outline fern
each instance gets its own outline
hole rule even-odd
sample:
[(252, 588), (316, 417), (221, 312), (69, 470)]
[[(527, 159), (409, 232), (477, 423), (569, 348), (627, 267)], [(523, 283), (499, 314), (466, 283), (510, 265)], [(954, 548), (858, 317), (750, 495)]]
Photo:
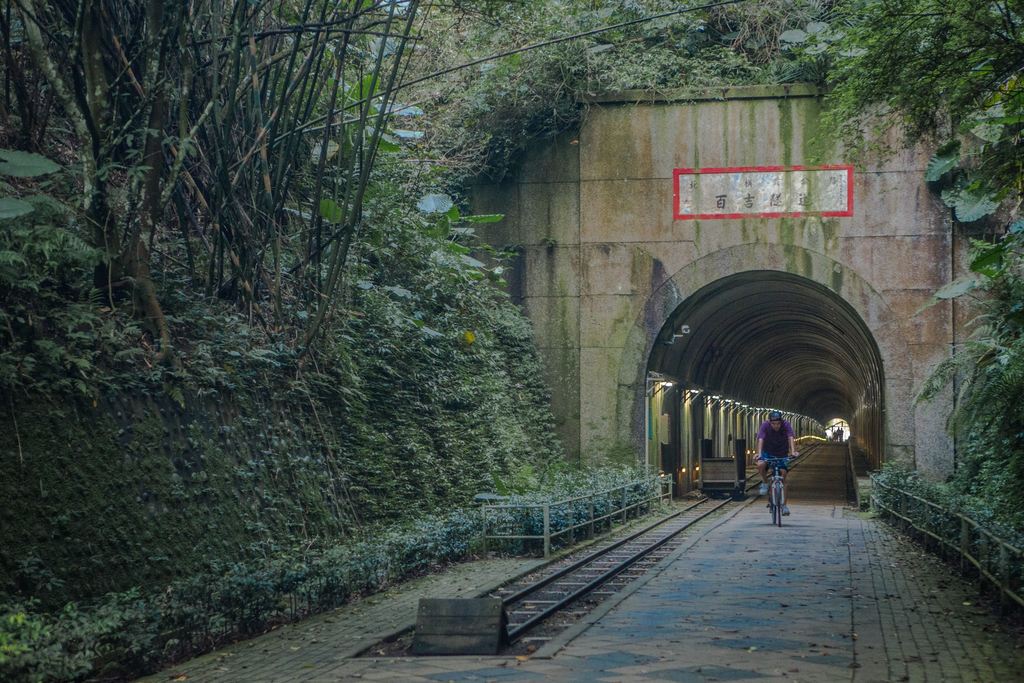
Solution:
[(5, 221), (0, 232), (0, 342), (6, 350), (0, 357), (0, 392), (19, 390), (52, 395), (92, 393), (98, 360), (107, 346), (98, 333), (101, 327), (96, 305), (90, 301), (92, 272), (101, 254), (75, 232), (73, 222), (62, 226), (54, 221), (67, 221), (67, 211), (58, 201), (42, 195), (27, 198), (36, 207), (31, 221)]
[[(1015, 525), (1024, 525), (1019, 503), (1024, 491), (1024, 383), (1024, 274), (1020, 232), (1011, 230), (999, 245), (1002, 259), (997, 263), (976, 259), (982, 289), (989, 295), (979, 303), (983, 312), (973, 321), (974, 329), (969, 340), (950, 358), (938, 364), (925, 384), (917, 400), (928, 400), (934, 397), (956, 377), (960, 380), (956, 406), (948, 424), (964, 448), (955, 479), (956, 488), (984, 500), (998, 518)], [(983, 244), (973, 247), (976, 253), (992, 249), (992, 245)]]

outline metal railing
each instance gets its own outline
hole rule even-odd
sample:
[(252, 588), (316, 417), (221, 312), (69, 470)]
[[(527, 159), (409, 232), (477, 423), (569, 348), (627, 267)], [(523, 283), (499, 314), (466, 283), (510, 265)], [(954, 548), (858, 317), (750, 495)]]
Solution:
[[(670, 477), (655, 476), (630, 482), (621, 486), (563, 500), (538, 503), (485, 503), (480, 506), (483, 519), (483, 544), (485, 549), (497, 542), (518, 541), (528, 543), (532, 541), (542, 542), (544, 558), (550, 557), (553, 542), (567, 536), (570, 544), (577, 540), (577, 532), (583, 529), (586, 538), (591, 539), (599, 529), (609, 528), (617, 521), (624, 523), (632, 512), (635, 518), (642, 509), (649, 509), (655, 501), (672, 500), (672, 481)], [(535, 529), (537, 533), (527, 533)]]
[[(971, 518), (898, 488), (880, 483), (876, 477), (872, 476), (871, 504), (873, 509), (883, 511), (936, 543), (948, 552), (959, 556), (960, 568), (963, 573), (970, 565), (977, 571), (980, 582), (987, 582), (998, 589), (1004, 607), (1011, 601), (1024, 608), (1022, 589), (1024, 582), (1024, 551), (987, 530)], [(885, 492), (891, 501), (888, 505), (881, 500), (880, 492)]]

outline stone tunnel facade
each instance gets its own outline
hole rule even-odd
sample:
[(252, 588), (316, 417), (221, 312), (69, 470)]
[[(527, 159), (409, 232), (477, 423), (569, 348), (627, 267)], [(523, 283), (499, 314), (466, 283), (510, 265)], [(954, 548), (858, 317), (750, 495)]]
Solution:
[[(944, 428), (953, 393), (922, 404), (914, 400), (924, 381), (956, 342), (962, 314), (948, 301), (919, 310), (964, 268), (965, 241), (924, 179), (929, 150), (904, 148), (892, 140), (888, 156), (854, 160), (819, 136), (820, 95), (809, 86), (728, 88), (709, 93), (661, 94), (630, 92), (592, 102), (579, 133), (535, 144), (512, 176), (497, 184), (479, 184), (474, 191), (474, 211), (506, 215), (486, 236), (495, 245), (514, 248), (520, 254), (509, 287), (532, 321), (537, 343), (545, 360), (559, 430), (569, 453), (590, 462), (643, 451), (649, 373), (656, 369), (691, 385), (826, 420), (841, 412), (876, 467), (883, 460), (903, 460), (936, 479), (952, 471), (955, 449)], [(851, 215), (764, 215), (680, 217), (676, 169), (820, 168), (826, 165), (852, 166)]]

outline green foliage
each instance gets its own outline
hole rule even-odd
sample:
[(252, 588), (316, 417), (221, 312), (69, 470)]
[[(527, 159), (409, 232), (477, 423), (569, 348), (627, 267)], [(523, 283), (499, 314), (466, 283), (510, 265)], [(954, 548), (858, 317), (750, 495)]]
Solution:
[(28, 614), (22, 605), (6, 605), (0, 618), (0, 667), (7, 665), (10, 661), (35, 649), (34, 643), (42, 638), (45, 628), (39, 619)]
[[(992, 471), (984, 474), (995, 475), (986, 477), (976, 470), (958, 473), (955, 479), (948, 483), (934, 483), (926, 481), (914, 470), (898, 464), (886, 463), (881, 471), (874, 475), (876, 481), (882, 485), (902, 490), (934, 503), (943, 508), (941, 512), (926, 507), (922, 512), (929, 517), (923, 520), (937, 530), (944, 527), (946, 538), (958, 538), (960, 531), (959, 520), (945, 512), (963, 514), (979, 523), (981, 527), (1018, 547), (1024, 546), (1024, 518), (1018, 509), (1010, 516), (981, 489), (964, 491), (963, 482), (974, 479), (981, 483), (1010, 476), (1007, 472), (997, 473), (1003, 463), (993, 463)], [(872, 496), (877, 498), (890, 509), (900, 510), (896, 493), (876, 486), (872, 491)]]
[(84, 610), (72, 602), (57, 613), (40, 612), (34, 602), (0, 604), (0, 643), (7, 642), (15, 646), (5, 655), (0, 653), (0, 674), (5, 680), (21, 682), (80, 680), (94, 671), (96, 660), (115, 656), (120, 662), (111, 673), (122, 673), (134, 670), (145, 661), (156, 637), (157, 614), (133, 591), (118, 595), (111, 595), (95, 607)]
[(957, 407), (949, 423), (963, 446), (961, 462), (954, 480), (960, 490), (988, 501), (995, 515), (1011, 524), (1024, 527), (1024, 512), (1019, 504), (1024, 492), (1024, 405), (1019, 398), (1024, 395), (1024, 224), (1018, 221), (997, 244), (975, 241), (971, 269), (977, 277), (962, 281), (965, 285), (947, 292), (951, 298), (980, 290), (985, 295), (974, 303), (982, 312), (976, 320), (973, 332), (952, 357), (938, 366), (923, 389), (920, 400), (930, 399), (957, 377), (960, 383)]
[[(638, 466), (614, 466), (577, 470), (565, 468), (551, 471), (540, 477), (531, 472), (518, 472), (512, 482), (522, 486), (518, 491), (509, 488), (505, 482), (497, 482), (496, 490), (508, 497), (500, 504), (510, 506), (492, 509), (487, 516), (489, 533), (540, 536), (544, 533), (544, 515), (542, 505), (548, 504), (548, 526), (555, 547), (571, 545), (579, 535), (570, 533), (572, 528), (600, 517), (597, 528), (608, 528), (612, 523), (611, 516), (616, 515), (625, 507), (634, 512), (646, 505), (650, 505), (650, 499), (661, 491), (661, 480)], [(536, 541), (511, 540), (502, 542), (501, 549), (517, 552), (538, 552), (543, 546)]]
[(958, 221), (965, 223), (976, 221), (993, 213), (998, 207), (999, 203), (993, 193), (976, 183), (970, 185), (961, 184), (956, 187), (943, 191), (941, 196), (944, 203), (955, 210), (955, 215)]
[(1024, 104), (1017, 66), (1024, 55), (1024, 20), (1012, 2), (909, 0), (882, 2), (845, 1), (832, 24), (842, 28), (842, 38), (829, 47), (835, 66), (831, 74), (834, 88), (828, 99), (831, 125), (855, 143), (895, 128), (910, 140), (934, 138), (946, 143), (929, 165), (927, 178), (935, 182), (947, 174), (955, 186), (942, 194), (961, 222), (971, 222), (993, 213), (1001, 200), (1020, 192), (1022, 175), (1018, 151), (1018, 138), (1024, 116)]
[(0, 175), (5, 175), (23, 178), (34, 177), (51, 174), (60, 170), (60, 166), (54, 162), (38, 154), (6, 149), (0, 149)]
[[(18, 389), (91, 395), (96, 391), (94, 378), (96, 359), (112, 350), (109, 344), (97, 343), (96, 334), (104, 325), (84, 281), (100, 260), (100, 253), (79, 236), (70, 220), (70, 210), (47, 193), (0, 198), (0, 342), (0, 392), (10, 393)], [(0, 174), (18, 178), (33, 178), (52, 174), (61, 169), (57, 164), (38, 154), (0, 149)], [(0, 183), (3, 193), (15, 192), (11, 186)]]
[[(45, 612), (36, 601), (0, 603), (0, 676), (9, 681), (70, 680), (86, 677), (121, 678), (144, 674), (179, 658), (200, 653), (224, 642), (343, 604), (354, 597), (379, 591), (400, 580), (470, 556), (482, 535), (482, 518), (477, 510), (465, 509), (403, 523), (368, 527), (356, 538), (339, 544), (319, 539), (245, 561), (228, 562), (211, 560), (204, 569), (144, 595), (136, 590), (109, 594), (88, 603), (70, 603), (57, 612)], [(593, 493), (599, 514), (616, 508), (623, 502), (618, 487), (635, 480), (637, 471), (622, 469), (573, 473), (564, 471), (546, 481), (543, 492), (521, 500), (550, 500)], [(643, 484), (630, 487), (626, 503), (632, 504), (649, 491)], [(555, 510), (556, 529), (572, 520), (572, 509)], [(616, 488), (611, 497), (603, 491)]]
[(432, 151), (462, 179), (484, 172), (499, 180), (510, 170), (529, 141), (573, 129), (582, 119), (588, 97), (625, 89), (674, 90), (807, 80), (807, 67), (817, 68), (816, 64), (780, 49), (779, 33), (818, 19), (825, 13), (819, 1), (777, 0), (676, 14), (649, 21), (636, 21), (666, 12), (665, 3), (649, 0), (629, 2), (567, 0), (555, 3), (508, 3), (491, 9), (485, 22), (467, 22), (460, 42), (450, 42), (447, 28), (454, 19), (443, 10), (428, 19), (446, 30), (426, 32), (423, 48), (437, 57), (433, 64), (464, 63), (488, 54), (502, 54), (511, 48), (631, 22), (628, 26), (582, 36), (574, 40), (505, 56), (457, 73), (441, 85), (436, 81), (421, 86), (424, 97), (431, 101), (425, 126)]
[[(521, 467), (543, 472), (560, 457), (529, 325), (500, 289), (503, 256), (476, 243), (474, 232), (501, 217), (465, 215), (449, 198), (445, 212), (416, 211), (416, 199), (443, 186), (442, 179), (405, 164), (401, 154), (387, 154), (367, 178), (364, 210), (351, 240), (351, 267), (332, 297), (334, 314), (325, 316), (320, 344), (304, 348), (301, 334), (318, 310), (319, 297), (309, 296), (332, 272), (327, 260), (304, 261), (305, 250), (317, 240), (283, 238), (280, 254), (284, 286), (276, 326), (261, 317), (270, 291), (256, 295), (246, 314), (238, 310), (233, 292), (217, 291), (203, 297), (201, 271), (218, 269), (217, 258), (192, 251), (194, 235), (154, 234), (153, 282), (176, 343), (176, 365), (157, 364), (152, 332), (134, 320), (132, 303), (114, 292), (93, 291), (94, 267), (105, 259), (82, 239), (82, 219), (52, 199), (33, 199), (33, 214), (0, 225), (0, 389), (18, 401), (0, 407), (4, 431), (13, 437), (0, 446), (0, 455), (12, 474), (0, 480), (0, 493), (11, 505), (0, 512), (0, 566), (4, 590), (40, 599), (45, 609), (138, 584), (151, 591), (180, 576), (202, 573), (206, 559), (243, 565), (301, 540), (350, 538), (368, 526), (427, 515), (464, 503), (498, 476)], [(291, 214), (306, 221), (316, 214), (329, 225), (341, 225), (347, 208), (326, 198)], [(347, 141), (327, 143), (324, 155), (339, 161)], [(244, 287), (244, 278), (231, 278), (230, 250), (220, 252), (232, 287)]]
[(362, 594), (378, 591), (401, 579), (434, 566), (465, 559), (480, 534), (478, 514), (458, 511), (435, 518), (396, 526), (367, 529), (362, 540), (339, 544), (317, 542), (278, 551), (272, 555), (244, 562), (211, 562), (204, 570), (143, 596), (136, 590), (109, 594), (88, 603), (70, 603), (57, 612), (42, 612), (36, 602), (0, 604), (0, 677), (9, 681), (73, 680), (85, 677), (125, 678), (143, 674), (184, 655), (197, 653), (241, 635), (260, 632), (273, 625), (334, 607)]
[(960, 223), (982, 222), (1003, 236), (994, 242), (974, 241), (970, 275), (939, 289), (932, 301), (970, 296), (979, 313), (971, 336), (934, 371), (919, 399), (931, 399), (952, 381), (959, 380), (959, 396), (949, 424), (962, 447), (953, 490), (985, 501), (990, 514), (1020, 529), (1024, 473), (1024, 418), (1020, 398), (1024, 393), (1024, 241), (1021, 223), (1016, 220), (1024, 179), (1018, 147), (1024, 112), (1019, 66), (1024, 56), (1024, 19), (1017, 2), (971, 0), (953, 3), (936, 0), (897, 0), (890, 2), (844, 1), (833, 24), (842, 28), (843, 36), (828, 49), (834, 64), (834, 88), (828, 100), (832, 125), (854, 143), (895, 129), (909, 140), (942, 143), (926, 168), (926, 180), (933, 183)]
[[(12, 376), (12, 385), (31, 398), (0, 410), (5, 432), (17, 436), (0, 447), (0, 455), (16, 466), (0, 483), (0, 493), (12, 506), (0, 514), (0, 573), (15, 580), (10, 589), (44, 599), (47, 606), (140, 583), (148, 588), (202, 568), (203, 557), (242, 562), (295, 538), (345, 538), (366, 525), (424, 515), (465, 503), (499, 476), (523, 467), (542, 473), (561, 457), (529, 323), (500, 290), (501, 255), (474, 251), (490, 265), (469, 256), (475, 227), (495, 218), (465, 216), (453, 206), (443, 214), (423, 214), (412, 207), (420, 188), (389, 187), (384, 177), (366, 201), (373, 212), (353, 257), (358, 278), (342, 303), (351, 314), (327, 323), (322, 344), (304, 362), (286, 335), (270, 336), (251, 326), (229, 303), (198, 301), (186, 295), (173, 271), (159, 273), (168, 319), (178, 339), (179, 368), (147, 367), (147, 357), (130, 354), (133, 342), (112, 338), (110, 354), (91, 355), (87, 387), (98, 387), (100, 400), (73, 401), (56, 368), (48, 386), (42, 373)], [(83, 330), (83, 345), (93, 344), (111, 313), (96, 313), (100, 327)], [(48, 396), (62, 397), (62, 412), (52, 412)], [(55, 304), (50, 320), (74, 310)], [(289, 312), (301, 321), (304, 307), (298, 301)], [(262, 398), (271, 386), (274, 401)]]
[(0, 220), (4, 220), (26, 215), (33, 211), (33, 207), (30, 203), (14, 198), (4, 197), (0, 199)]
[(89, 282), (92, 270), (100, 259), (100, 253), (79, 237), (61, 204), (46, 196), (30, 196), (23, 200), (33, 208), (31, 214), (0, 222), (0, 341), (0, 392), (11, 393), (18, 391), (93, 396), (99, 391), (98, 365), (118, 365), (125, 356), (122, 352), (131, 347), (138, 334), (137, 326), (120, 316), (103, 314), (103, 304), (97, 301)]
[(952, 145), (948, 145), (936, 152), (929, 161), (925, 176), (926, 180), (932, 182), (938, 181), (946, 174), (956, 168), (960, 160), (960, 146), (958, 140)]

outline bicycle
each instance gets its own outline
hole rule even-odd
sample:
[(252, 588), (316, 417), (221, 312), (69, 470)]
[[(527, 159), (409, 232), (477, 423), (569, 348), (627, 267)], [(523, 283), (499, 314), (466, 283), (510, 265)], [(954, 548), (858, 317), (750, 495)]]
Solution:
[(781, 474), (781, 469), (788, 465), (788, 457), (781, 458), (764, 458), (763, 460), (772, 471), (770, 478), (768, 493), (769, 499), (768, 507), (772, 519), (772, 523), (782, 527), (783, 510), (786, 503), (784, 479)]

